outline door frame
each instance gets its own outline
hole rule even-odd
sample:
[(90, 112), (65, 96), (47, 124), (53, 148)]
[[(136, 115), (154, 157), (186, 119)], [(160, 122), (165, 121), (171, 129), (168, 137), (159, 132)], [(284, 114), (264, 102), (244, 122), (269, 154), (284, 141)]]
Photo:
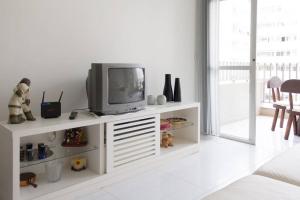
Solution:
[(249, 136), (249, 142), (254, 145), (256, 144), (256, 49), (257, 21), (257, 0), (251, 0), (251, 15), (250, 42), (250, 94), (250, 111)]
[(219, 66), (219, 71), (220, 69), (241, 70), (248, 70), (249, 72), (250, 80), (249, 85), (250, 83), (249, 90), (249, 131), (249, 139), (244, 139), (229, 135), (230, 134), (222, 134), (220, 131), (220, 137), (245, 143), (251, 144), (254, 145), (256, 144), (256, 44), (257, 22), (257, 0), (251, 0), (250, 23), (250, 62), (249, 66), (225, 66), (223, 67)]

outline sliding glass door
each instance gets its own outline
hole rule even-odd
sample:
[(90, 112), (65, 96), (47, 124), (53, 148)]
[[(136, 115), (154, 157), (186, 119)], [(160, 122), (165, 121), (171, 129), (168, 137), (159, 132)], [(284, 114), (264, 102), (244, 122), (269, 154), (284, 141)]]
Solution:
[(257, 4), (256, 0), (220, 0), (219, 3), (218, 49), (219, 49), (218, 54), (218, 102), (219, 128), (220, 136), (223, 137), (245, 142), (255, 144), (256, 124), (255, 126), (256, 106), (255, 107), (256, 95), (255, 87), (256, 79), (256, 10)]

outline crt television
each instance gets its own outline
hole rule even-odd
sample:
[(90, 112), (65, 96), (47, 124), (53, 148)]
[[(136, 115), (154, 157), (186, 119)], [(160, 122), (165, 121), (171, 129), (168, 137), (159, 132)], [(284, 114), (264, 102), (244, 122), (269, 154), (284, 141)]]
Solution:
[(146, 104), (145, 95), (145, 68), (138, 64), (124, 64), (102, 63), (93, 63), (88, 73), (87, 84), (88, 105), (91, 112), (93, 112), (99, 115), (119, 114), (124, 113), (133, 112), (144, 109)]

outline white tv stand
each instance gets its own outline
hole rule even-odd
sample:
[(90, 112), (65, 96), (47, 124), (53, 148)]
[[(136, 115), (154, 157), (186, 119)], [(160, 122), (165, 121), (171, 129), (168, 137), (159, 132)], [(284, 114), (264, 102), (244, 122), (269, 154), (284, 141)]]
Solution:
[[(120, 177), (129, 176), (136, 171), (149, 168), (168, 160), (173, 159), (197, 152), (199, 148), (200, 136), (200, 129), (199, 124), (200, 120), (199, 103), (171, 103), (161, 106), (148, 106), (145, 110), (133, 113), (111, 116), (104, 116), (100, 117), (85, 113), (80, 113), (75, 120), (68, 120), (69, 113), (63, 114), (60, 118), (52, 119), (42, 119), (40, 118), (33, 122), (27, 122), (17, 125), (10, 125), (5, 121), (0, 123), (0, 150), (2, 157), (0, 164), (0, 199), (9, 200), (50, 199), (60, 199), (57, 197), (65, 197), (83, 189), (104, 186), (116, 180)], [(49, 145), (54, 154), (50, 157), (44, 160), (33, 161), (29, 162), (20, 162), (20, 145), (30, 142), (37, 144), (37, 143), (42, 142)], [(167, 148), (160, 147), (160, 119), (168, 118), (171, 117), (182, 117), (187, 119), (187, 123), (172, 130), (174, 137), (174, 146)], [(60, 145), (62, 141), (64, 130), (77, 127), (83, 127), (88, 135), (89, 143), (86, 147), (79, 147), (65, 148)], [(65, 164), (61, 180), (55, 183), (48, 183), (45, 174), (45, 164), (54, 160), (62, 160)], [(37, 176), (37, 188), (19, 186), (19, 176), (21, 172), (34, 172)], [(79, 172), (70, 171), (70, 158), (80, 155), (87, 157), (88, 162), (86, 170)], [(56, 133), (56, 140), (49, 141), (49, 134)]]

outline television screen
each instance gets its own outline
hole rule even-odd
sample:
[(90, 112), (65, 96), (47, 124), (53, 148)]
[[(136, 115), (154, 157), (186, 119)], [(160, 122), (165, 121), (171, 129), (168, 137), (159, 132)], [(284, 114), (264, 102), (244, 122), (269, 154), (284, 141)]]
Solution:
[(136, 102), (144, 100), (145, 86), (145, 80), (144, 69), (142, 68), (109, 68), (108, 71), (108, 103), (111, 104), (123, 104)]

